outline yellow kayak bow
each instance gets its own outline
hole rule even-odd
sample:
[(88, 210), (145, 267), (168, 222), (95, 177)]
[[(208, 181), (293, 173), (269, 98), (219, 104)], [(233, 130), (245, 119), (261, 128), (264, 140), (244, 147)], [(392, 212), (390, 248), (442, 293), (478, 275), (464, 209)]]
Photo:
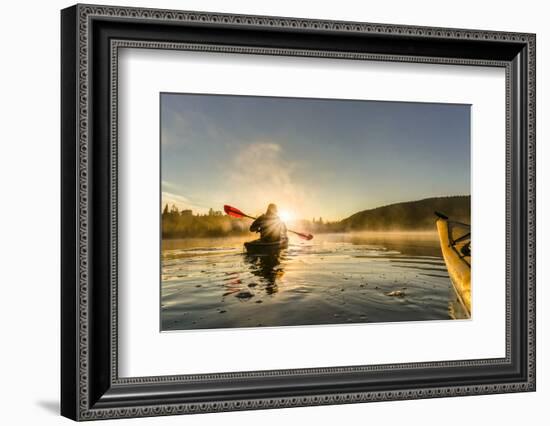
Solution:
[(471, 315), (471, 246), (470, 225), (457, 222), (450, 221), (448, 217), (440, 213), (436, 212), (438, 218), (436, 222), (442, 252), (450, 278), (457, 295), (459, 301), (469, 315)]

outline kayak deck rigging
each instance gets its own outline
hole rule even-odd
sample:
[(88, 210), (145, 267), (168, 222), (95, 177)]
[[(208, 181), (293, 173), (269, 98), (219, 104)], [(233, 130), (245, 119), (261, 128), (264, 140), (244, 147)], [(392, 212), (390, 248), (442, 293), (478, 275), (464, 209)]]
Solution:
[(457, 295), (459, 301), (470, 316), (471, 313), (471, 226), (466, 224), (449, 220), (448, 216), (435, 212), (438, 217), (436, 224), (439, 236), (441, 249), (453, 287)]

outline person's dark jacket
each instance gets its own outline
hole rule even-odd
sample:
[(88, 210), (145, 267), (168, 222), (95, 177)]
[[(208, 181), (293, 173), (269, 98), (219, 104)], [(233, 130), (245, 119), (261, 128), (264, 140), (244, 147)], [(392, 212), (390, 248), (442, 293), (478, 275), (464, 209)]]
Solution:
[(251, 232), (259, 232), (261, 237), (260, 238), (261, 240), (270, 242), (273, 241), (278, 241), (282, 239), (287, 238), (287, 231), (286, 226), (277, 215), (270, 215), (264, 214), (259, 217), (251, 224), (250, 229)]

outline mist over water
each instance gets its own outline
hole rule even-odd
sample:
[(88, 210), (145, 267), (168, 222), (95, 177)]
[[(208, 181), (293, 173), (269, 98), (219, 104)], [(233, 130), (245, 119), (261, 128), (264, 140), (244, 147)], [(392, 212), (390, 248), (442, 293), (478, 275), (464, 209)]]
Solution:
[(311, 241), (292, 239), (288, 249), (272, 255), (248, 255), (243, 250), (244, 238), (232, 238), (164, 240), (162, 257), (161, 304), (162, 331), (175, 330), (246, 327), (436, 320), (466, 318), (456, 299), (440, 250), (437, 235), (431, 232), (390, 232), (382, 233), (319, 234)]

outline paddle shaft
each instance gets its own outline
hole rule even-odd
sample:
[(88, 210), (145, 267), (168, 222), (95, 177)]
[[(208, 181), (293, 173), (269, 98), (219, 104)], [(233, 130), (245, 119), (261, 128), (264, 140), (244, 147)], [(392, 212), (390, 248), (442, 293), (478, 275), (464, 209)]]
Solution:
[[(287, 230), (287, 231), (297, 235), (302, 236), (305, 234), (301, 233), (288, 229)], [(244, 214), (243, 213), (243, 217), (245, 217), (249, 218), (253, 220), (256, 220), (257, 218)]]

